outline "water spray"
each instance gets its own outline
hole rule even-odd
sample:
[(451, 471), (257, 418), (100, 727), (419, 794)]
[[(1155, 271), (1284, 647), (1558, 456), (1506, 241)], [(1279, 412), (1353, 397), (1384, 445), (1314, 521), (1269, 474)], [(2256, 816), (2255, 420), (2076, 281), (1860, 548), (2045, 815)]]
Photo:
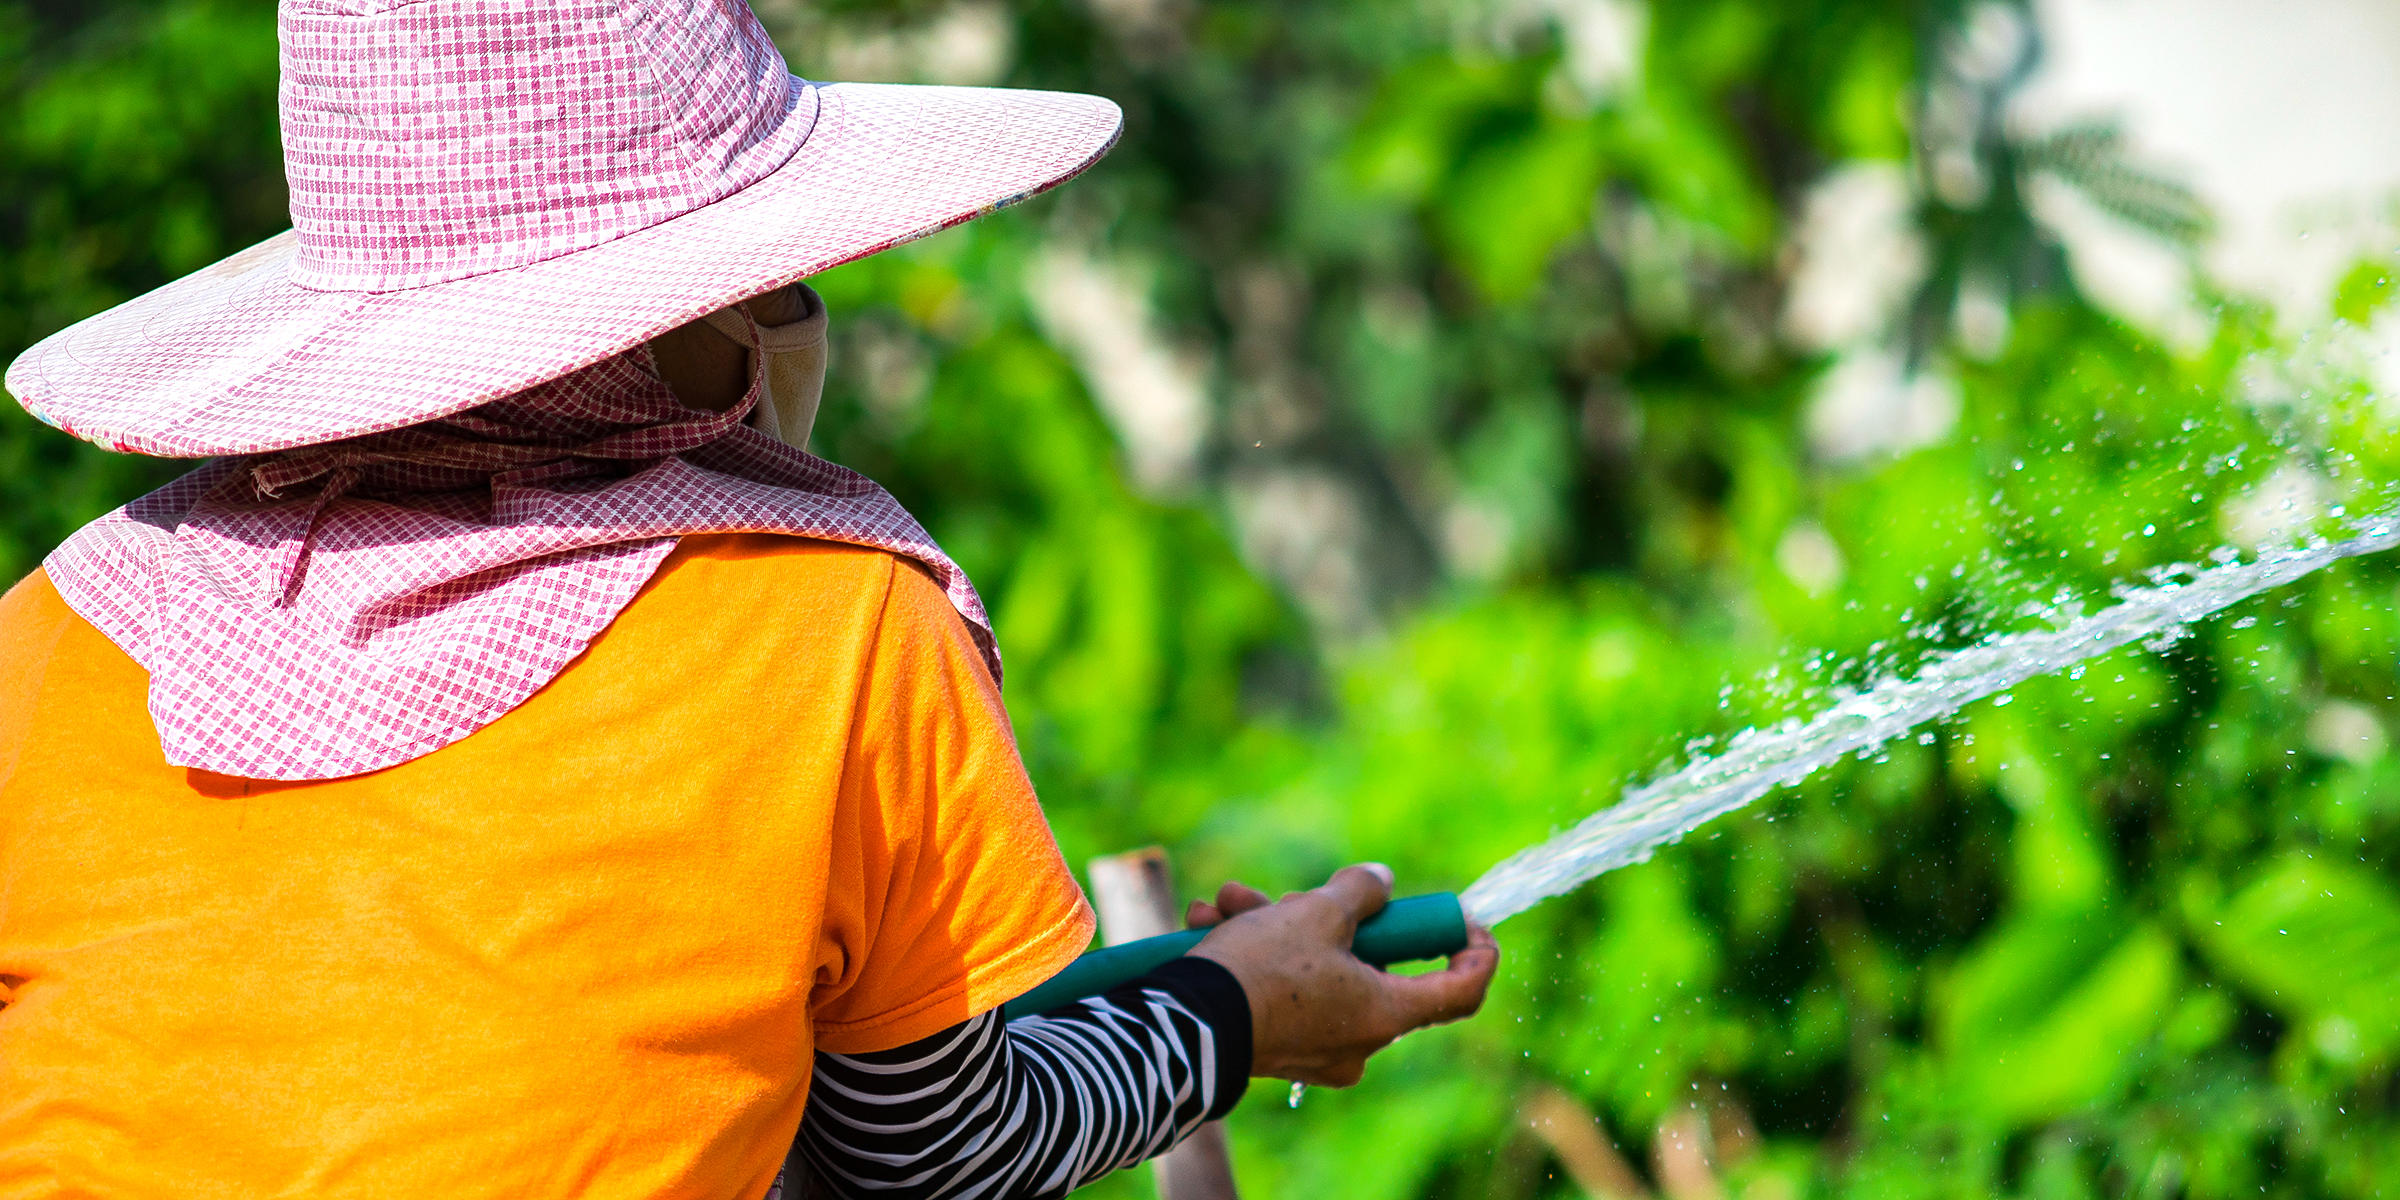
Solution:
[[(1814, 717), (1741, 732), (1717, 755), (1697, 758), (1673, 773), (1627, 791), (1617, 803), (1491, 868), (1461, 895), (1443, 893), (1396, 900), (1359, 927), (1353, 951), (1375, 965), (1446, 956), (1465, 947), (1468, 921), (1490, 927), (1613, 869), (1642, 862), (1699, 826), (1849, 755), (1865, 755), (1921, 724), (1947, 716), (1976, 701), (2135, 642), (2162, 648), (2180, 638), (2190, 626), (2256, 594), (2290, 583), (2340, 561), (2400, 547), (2400, 510), (2360, 523), (2349, 539), (2309, 541), (2204, 569), (2187, 565), (2153, 570), (2150, 585), (2121, 588), (2115, 605), (2055, 627), (2012, 633), (1935, 657), (1912, 677), (1892, 677), (1840, 700)], [(1085, 954), (1054, 979), (1006, 1007), (1011, 1019), (1104, 992), (1185, 953), (1205, 934), (1194, 929)]]

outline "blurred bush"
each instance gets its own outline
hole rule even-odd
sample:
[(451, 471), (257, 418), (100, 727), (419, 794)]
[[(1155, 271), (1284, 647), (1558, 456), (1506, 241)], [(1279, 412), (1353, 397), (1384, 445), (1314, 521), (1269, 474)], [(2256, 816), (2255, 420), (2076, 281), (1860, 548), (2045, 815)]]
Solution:
[[(2029, 9), (1949, 0), (1278, 0), (931, 0), (756, 4), (803, 75), (1098, 90), (1126, 106), (1127, 139), (1090, 177), (1050, 199), (822, 276), (839, 343), (817, 449), (892, 486), (975, 576), (997, 614), (1019, 736), (1071, 858), (1165, 840), (1188, 878), (1299, 887), (1351, 857), (1392, 861), (1410, 888), (1454, 887), (1679, 758), (1980, 637), (2108, 603), (2112, 586), (2384, 507), (2400, 458), (2386, 410), (2364, 385), (2357, 331), (2387, 320), (2389, 262), (2359, 263), (2323, 314), (2275, 314), (2207, 295), (2173, 328), (2135, 328), (2090, 306), (2028, 195), (2061, 187), (2173, 249), (2206, 236), (2206, 211), (2099, 126), (2028, 136), (2002, 117), (2039, 55)], [(1253, 1194), (1322, 1196), (2375, 1195), (2400, 1182), (2394, 1086), (2400, 967), (2400, 769), (2389, 756), (2400, 568), (2365, 560), (2257, 599), (2183, 638), (2026, 685), (1510, 923), (1503, 981), (1483, 1017), (1400, 1045), (1351, 1093), (1257, 1097), (1230, 1121)], [(263, 0), (169, 0), (101, 7), (1, 2), (0, 349), (10, 349), (277, 228), (271, 13)], [(0, 417), (1, 551), (20, 572), (62, 533), (163, 474)], [(1094, 1191), (1146, 1190), (1131, 1172)]]
[[(254, 2), (92, 3), (0, 4), (0, 354), (8, 357), (57, 328), (148, 290), (288, 225), (275, 122), (273, 6)], [(21, 576), (65, 533), (181, 471), (178, 465), (119, 456), (52, 434), (11, 404), (0, 411), (0, 568)]]

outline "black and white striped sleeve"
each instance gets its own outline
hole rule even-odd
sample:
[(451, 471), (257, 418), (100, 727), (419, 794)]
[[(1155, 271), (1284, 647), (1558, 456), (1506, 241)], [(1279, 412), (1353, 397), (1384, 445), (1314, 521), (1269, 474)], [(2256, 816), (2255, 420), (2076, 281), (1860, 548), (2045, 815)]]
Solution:
[(861, 1055), (819, 1053), (793, 1164), (806, 1163), (814, 1191), (787, 1186), (785, 1196), (859, 1196), (988, 1200), (1058, 1197), (1098, 1177), (1162, 1153), (1235, 1106), (1247, 1085), (1252, 1035), (1247, 997), (1231, 973), (1213, 961), (1185, 957), (1099, 997), (1009, 1023), (993, 1012), (898, 1049)]

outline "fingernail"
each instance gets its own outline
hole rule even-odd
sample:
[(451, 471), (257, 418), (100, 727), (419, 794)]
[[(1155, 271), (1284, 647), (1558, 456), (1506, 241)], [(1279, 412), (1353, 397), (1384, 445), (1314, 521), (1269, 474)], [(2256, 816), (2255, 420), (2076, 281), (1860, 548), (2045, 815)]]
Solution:
[(1397, 879), (1393, 870), (1388, 865), (1378, 862), (1367, 862), (1362, 865), (1379, 876), (1388, 887), (1393, 885)]

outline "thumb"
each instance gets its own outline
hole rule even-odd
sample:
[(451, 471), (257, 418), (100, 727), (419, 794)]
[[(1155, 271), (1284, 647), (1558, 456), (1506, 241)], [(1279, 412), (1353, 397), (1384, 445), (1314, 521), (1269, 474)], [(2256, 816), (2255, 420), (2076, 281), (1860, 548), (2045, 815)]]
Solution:
[(1389, 901), (1393, 888), (1394, 875), (1389, 867), (1380, 863), (1364, 863), (1345, 867), (1335, 872), (1324, 886), (1316, 890), (1334, 900), (1349, 917), (1354, 926), (1381, 911)]

